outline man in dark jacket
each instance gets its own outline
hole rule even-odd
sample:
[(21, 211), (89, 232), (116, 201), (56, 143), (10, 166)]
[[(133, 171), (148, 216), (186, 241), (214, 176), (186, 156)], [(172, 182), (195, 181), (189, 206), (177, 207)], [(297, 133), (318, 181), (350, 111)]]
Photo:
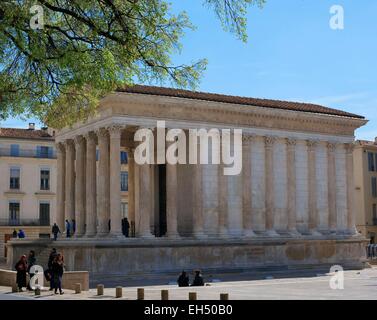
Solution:
[(57, 251), (56, 248), (53, 248), (49, 256), (48, 263), (48, 268), (45, 272), (45, 276), (50, 283), (50, 291), (53, 290), (54, 286), (53, 277), (52, 265), (57, 255)]
[(52, 233), (54, 237), (54, 241), (56, 241), (58, 236), (58, 233), (62, 233), (61, 232), (57, 224), (55, 222), (52, 228)]
[(68, 220), (65, 221), (66, 231), (66, 237), (69, 238), (71, 237), (71, 225)]
[(125, 218), (125, 223), (124, 221), (125, 226), (124, 224), (125, 237), (129, 237), (129, 232), (130, 226), (129, 222), (127, 218)]
[(204, 281), (200, 271), (198, 270), (196, 270), (195, 273), (195, 277), (191, 286), (204, 286)]
[(184, 271), (183, 270), (181, 274), (177, 280), (178, 286), (181, 287), (188, 287), (189, 285), (189, 277), (188, 277), (186, 272)]

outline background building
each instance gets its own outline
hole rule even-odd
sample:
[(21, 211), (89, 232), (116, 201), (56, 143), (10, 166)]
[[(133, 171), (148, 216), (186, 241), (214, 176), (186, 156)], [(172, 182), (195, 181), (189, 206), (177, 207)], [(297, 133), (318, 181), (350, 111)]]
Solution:
[(376, 234), (377, 236), (377, 137), (375, 141), (357, 141), (355, 150), (354, 151), (354, 160), (355, 182), (356, 191), (357, 227), (358, 231), (368, 238), (374, 243), (377, 241)]
[(24, 230), (28, 239), (49, 236), (51, 226), (55, 221), (56, 169), (56, 154), (53, 133), (46, 129), (36, 130), (34, 124), (30, 123), (28, 129), (0, 128), (0, 243), (0, 258), (5, 257), (7, 253), (4, 245), (11, 237), (13, 230)]

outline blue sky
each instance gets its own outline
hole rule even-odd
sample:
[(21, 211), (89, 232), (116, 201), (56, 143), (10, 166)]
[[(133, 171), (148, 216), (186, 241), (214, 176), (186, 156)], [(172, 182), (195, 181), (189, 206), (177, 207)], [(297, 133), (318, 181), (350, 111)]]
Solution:
[[(375, 18), (377, 13), (377, 0), (332, 0), (268, 0), (263, 10), (253, 6), (248, 15), (248, 43), (244, 44), (233, 35), (222, 31), (219, 23), (212, 12), (203, 8), (201, 0), (173, 0), (174, 10), (186, 10), (197, 30), (188, 32), (183, 40), (183, 50), (180, 56), (175, 57), (176, 62), (189, 62), (196, 59), (206, 58), (210, 61), (198, 90), (220, 93), (266, 98), (313, 102), (363, 115), (371, 121), (357, 132), (357, 138), (373, 140), (377, 135), (377, 64), (375, 60), (377, 56), (377, 23)], [(330, 7), (335, 4), (342, 5), (345, 11), (345, 30), (333, 30), (329, 27)], [(10, 119), (0, 124), (4, 126), (26, 126), (22, 121)]]

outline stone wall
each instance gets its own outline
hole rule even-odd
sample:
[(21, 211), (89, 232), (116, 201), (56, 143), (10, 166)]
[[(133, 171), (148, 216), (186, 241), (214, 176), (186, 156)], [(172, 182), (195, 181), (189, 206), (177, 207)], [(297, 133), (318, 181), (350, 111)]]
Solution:
[[(75, 283), (81, 283), (81, 287), (83, 291), (89, 291), (89, 272), (85, 271), (80, 271), (78, 272), (65, 272), (63, 276), (62, 286), (64, 289), (68, 289), (75, 290)], [(16, 284), (16, 271), (4, 270), (0, 269), (0, 286), (4, 286), (11, 287)], [(44, 286), (49, 288), (49, 282), (45, 281)]]
[(198, 268), (204, 270), (225, 271), (263, 269), (273, 268), (279, 270), (290, 268), (307, 268), (314, 265), (318, 266), (339, 264), (346, 268), (363, 268), (366, 259), (365, 248), (367, 241), (363, 238), (338, 238), (320, 240), (303, 236), (302, 240), (283, 238), (278, 239), (248, 240), (186, 240), (172, 241), (161, 239), (145, 240), (141, 243), (132, 240), (116, 241), (94, 240), (60, 241), (45, 245), (42, 241), (36, 242), (11, 243), (10, 248), (16, 257), (22, 252), (31, 248), (39, 252), (49, 250), (52, 245), (64, 255), (67, 270), (89, 270), (92, 276), (107, 275), (135, 275), (174, 272), (178, 272), (183, 269), (190, 270)]

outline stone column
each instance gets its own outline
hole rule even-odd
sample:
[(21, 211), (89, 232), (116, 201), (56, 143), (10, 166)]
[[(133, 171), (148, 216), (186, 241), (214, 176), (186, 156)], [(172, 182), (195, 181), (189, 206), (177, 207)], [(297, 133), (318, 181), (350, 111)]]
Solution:
[(309, 231), (311, 235), (322, 235), (317, 231), (318, 225), (318, 219), (317, 197), (316, 164), (316, 150), (318, 145), (318, 141), (309, 140), (307, 141), (308, 153), (308, 185), (309, 207)]
[(275, 229), (274, 216), (274, 206), (275, 208), (274, 199), (274, 174), (273, 151), (273, 147), (276, 140), (276, 137), (267, 136), (265, 139), (265, 177), (266, 181), (265, 186), (266, 211), (265, 218), (265, 227), (267, 236), (279, 236)]
[(347, 230), (349, 234), (353, 235), (357, 234), (357, 230), (355, 224), (356, 224), (355, 207), (355, 194), (354, 171), (354, 160), (353, 156), (354, 146), (353, 142), (345, 145), (346, 149), (346, 172), (347, 178), (346, 176), (347, 182)]
[(96, 168), (96, 136), (94, 132), (90, 132), (85, 135), (86, 143), (87, 147), (86, 148), (86, 189), (85, 187), (86, 195), (86, 232), (85, 237), (92, 237), (96, 235), (97, 229), (96, 213), (97, 207), (97, 200), (96, 191), (97, 187)]
[(62, 232), (66, 231), (65, 230), (65, 225), (64, 221), (65, 215), (65, 177), (66, 155), (65, 148), (63, 143), (59, 143), (56, 145), (57, 153), (57, 189), (56, 212), (56, 222)]
[[(127, 157), (128, 155), (128, 212), (129, 222), (132, 226), (132, 222), (135, 228), (135, 168), (134, 153), (134, 149), (130, 148), (126, 151), (128, 152)], [(131, 232), (132, 230), (130, 228), (130, 235), (131, 237)]]
[(225, 167), (223, 163), (219, 164), (221, 165), (217, 165), (218, 169), (218, 232), (219, 236), (224, 238), (228, 237), (228, 180), (228, 176), (224, 176), (224, 167)]
[(75, 163), (75, 152), (73, 140), (67, 140), (65, 145), (66, 151), (66, 159), (65, 182), (66, 182), (65, 189), (65, 220), (69, 220), (72, 225), (72, 221), (75, 217), (75, 173), (74, 169)]
[(120, 151), (121, 143), (121, 133), (122, 127), (114, 125), (109, 128), (110, 136), (110, 212), (111, 226), (110, 235), (113, 237), (123, 237), (122, 230), (121, 201), (121, 181), (120, 183), (121, 167)]
[(109, 188), (110, 186), (109, 158), (109, 137), (108, 130), (104, 128), (100, 128), (97, 133), (98, 137), (99, 155), (98, 178), (99, 181), (98, 186), (98, 195), (97, 216), (98, 223), (97, 230), (97, 236), (106, 236), (109, 232), (109, 221), (110, 217), (109, 210), (110, 202), (109, 200), (110, 196)]
[(80, 237), (84, 235), (85, 231), (85, 220), (86, 222), (85, 213), (85, 171), (86, 151), (86, 147), (85, 140), (83, 136), (76, 136), (74, 140), (75, 141), (76, 155), (76, 166), (75, 201), (76, 225), (76, 232), (75, 236)]
[(200, 164), (200, 139), (197, 139), (197, 163), (194, 167), (194, 172), (193, 195), (193, 234), (195, 238), (202, 238), (206, 237), (203, 230), (204, 221), (203, 216), (203, 186), (202, 175), (203, 165)]
[(327, 147), (328, 167), (328, 193), (329, 215), (329, 228), (331, 233), (337, 233), (337, 214), (336, 191), (336, 164), (335, 157), (336, 143), (328, 143)]
[(252, 177), (251, 176), (251, 144), (253, 140), (254, 136), (243, 135), (242, 140), (243, 144), (242, 145), (243, 150), (242, 151), (242, 159), (243, 163), (242, 168), (242, 179), (243, 193), (242, 197), (243, 201), (243, 217), (242, 215), (243, 223), (243, 232), (244, 236), (249, 237), (253, 237), (257, 235), (253, 232), (252, 219), (252, 204), (251, 181)]
[(297, 140), (295, 139), (289, 138), (286, 139), (287, 149), (287, 184), (288, 191), (287, 189), (288, 217), (288, 231), (291, 235), (296, 236), (300, 234), (297, 230), (296, 220), (297, 222), (296, 211), (296, 148)]
[[(178, 180), (177, 178), (178, 164), (171, 164), (167, 163), (166, 166), (166, 215), (167, 229), (166, 236), (169, 238), (179, 238), (177, 217), (178, 213)], [(168, 147), (174, 142), (168, 142), (166, 147)]]
[(152, 238), (154, 237), (151, 232), (150, 220), (151, 216), (152, 206), (151, 181), (151, 169), (149, 164), (144, 164), (142, 165), (136, 165), (136, 175), (138, 176), (139, 180), (137, 184), (136, 194), (135, 196), (137, 200), (136, 209), (136, 216), (138, 224), (138, 237), (145, 238)]

